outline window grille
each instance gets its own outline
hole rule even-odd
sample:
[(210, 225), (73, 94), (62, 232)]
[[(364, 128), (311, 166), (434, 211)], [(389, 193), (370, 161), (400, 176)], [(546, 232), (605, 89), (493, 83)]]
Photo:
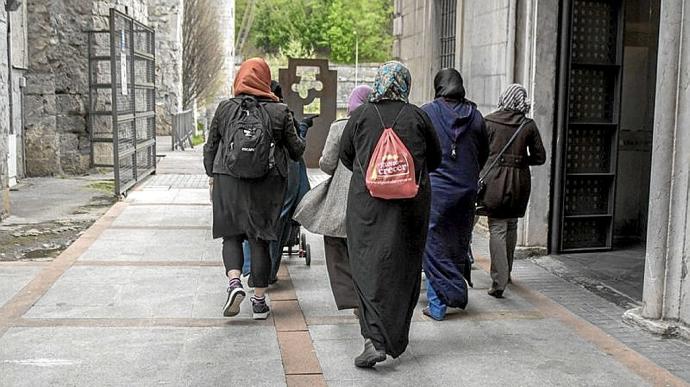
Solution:
[(441, 0), (440, 3), (441, 7), (440, 18), (441, 27), (440, 34), (440, 60), (441, 68), (450, 68), (455, 66), (456, 34), (456, 22), (457, 0)]

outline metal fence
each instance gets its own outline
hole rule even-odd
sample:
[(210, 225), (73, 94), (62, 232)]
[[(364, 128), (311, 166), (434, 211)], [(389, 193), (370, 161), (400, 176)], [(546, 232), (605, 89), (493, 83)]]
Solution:
[(110, 31), (93, 31), (89, 33), (89, 125), (91, 137), (92, 165), (96, 167), (113, 167), (115, 183), (115, 195), (122, 195), (143, 178), (155, 172), (156, 165), (155, 110), (155, 34), (152, 29), (114, 9), (110, 9)]
[(185, 144), (187, 141), (192, 149), (193, 147), (192, 137), (195, 131), (194, 115), (192, 110), (187, 110), (175, 114), (173, 118), (172, 143), (172, 150), (175, 151), (176, 149), (185, 150)]

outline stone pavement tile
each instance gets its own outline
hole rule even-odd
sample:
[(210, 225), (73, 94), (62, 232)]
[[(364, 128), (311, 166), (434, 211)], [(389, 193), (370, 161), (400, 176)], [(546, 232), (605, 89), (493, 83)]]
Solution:
[[(222, 268), (210, 267), (142, 267), (124, 266), (110, 267), (76, 266), (69, 269), (29, 311), (24, 317), (31, 318), (190, 318), (223, 318), (221, 312), (227, 296), (226, 290), (227, 282)], [(247, 298), (237, 319), (247, 319), (251, 317), (251, 307)]]
[(163, 261), (167, 262), (182, 261), (193, 261), (216, 262), (222, 265), (222, 240), (212, 238), (211, 230), (185, 229), (175, 230), (133, 229), (110, 229), (105, 231), (88, 249), (79, 259), (91, 261)]
[(399, 360), (400, 366), (394, 374), (365, 373), (352, 365), (352, 358), (361, 351), (362, 340), (359, 333), (359, 326), (353, 325), (309, 326), (324, 373), (330, 385), (406, 385), (461, 385), (465, 386), (508, 385), (593, 385), (608, 386), (614, 384), (630, 386), (645, 385), (643, 381), (626, 368), (555, 321), (549, 320), (527, 321), (508, 320), (504, 321), (461, 321), (415, 322), (412, 326), (408, 351)]
[[(361, 369), (354, 366), (353, 361), (354, 357), (360, 354), (363, 348), (363, 340), (358, 334), (358, 338), (332, 339), (321, 340), (315, 338), (314, 343), (324, 376), (329, 386), (424, 386), (429, 385), (429, 378), (425, 370), (411, 353), (406, 353), (397, 359), (388, 358), (385, 362), (380, 363), (373, 369)], [(350, 332), (351, 326), (345, 326), (347, 331)]]
[(143, 187), (142, 189), (129, 193), (126, 200), (129, 204), (160, 204), (162, 203), (174, 205), (190, 204), (205, 205), (211, 206), (208, 189), (167, 189), (160, 187)]
[(16, 293), (29, 283), (42, 268), (37, 266), (33, 267), (29, 266), (10, 266), (0, 265), (0, 307), (15, 296)]
[(278, 331), (277, 335), (279, 343), (286, 375), (305, 374), (321, 374), (321, 368), (312, 345), (312, 340), (308, 331), (292, 332)]
[(139, 206), (131, 206), (125, 209), (123, 213), (113, 222), (113, 227), (181, 228), (188, 227), (206, 227), (210, 228), (212, 223), (212, 218), (211, 214), (212, 210), (210, 206), (178, 205), (180, 206), (153, 205), (143, 205)]
[(641, 378), (603, 352), (556, 321), (547, 319), (526, 321), (511, 320), (499, 321), (439, 323), (414, 323), (411, 334), (410, 351), (428, 374), (432, 375), (431, 383), (437, 385), (451, 384), (467, 386), (508, 385), (570, 385), (608, 386), (612, 385), (639, 386), (648, 385)]
[(86, 386), (137, 386), (170, 385), (228, 386), (233, 385), (256, 386), (285, 386), (285, 379), (275, 333), (272, 327), (182, 328), (161, 327), (157, 328), (11, 328), (0, 340), (0, 384), (8, 386), (44, 386), (53, 385)]

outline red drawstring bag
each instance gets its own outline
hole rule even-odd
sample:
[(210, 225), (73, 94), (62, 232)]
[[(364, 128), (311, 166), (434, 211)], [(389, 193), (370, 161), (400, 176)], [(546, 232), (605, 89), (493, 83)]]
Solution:
[[(384, 199), (409, 199), (417, 196), (419, 186), (416, 182), (416, 177), (414, 161), (412, 155), (393, 129), (398, 117), (390, 127), (386, 128), (379, 111), (376, 105), (372, 105), (378, 114), (384, 129), (373, 152), (366, 171), (365, 180), (366, 186), (372, 197)], [(406, 106), (405, 104), (398, 115), (399, 118)], [(360, 163), (360, 168), (364, 171)]]

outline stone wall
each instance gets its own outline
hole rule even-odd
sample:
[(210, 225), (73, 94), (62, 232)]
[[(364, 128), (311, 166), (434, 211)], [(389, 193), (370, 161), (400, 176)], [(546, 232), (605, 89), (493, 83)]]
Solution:
[(514, 53), (514, 39), (511, 39), (510, 27), (511, 13), (511, 0), (463, 0), (464, 6), (462, 27), (462, 63), (461, 70), (465, 79), (468, 97), (476, 102), (482, 113), (487, 114), (495, 109), (500, 93), (507, 85), (513, 81), (513, 63), (510, 53), (512, 49)]
[(150, 0), (149, 5), (149, 24), (156, 32), (156, 79), (157, 93), (156, 97), (157, 117), (157, 126), (156, 130), (158, 135), (170, 135), (172, 126), (172, 115), (176, 112), (183, 110), (182, 103), (182, 34), (183, 0)]
[(400, 34), (394, 46), (394, 56), (408, 67), (412, 76), (412, 85), (410, 95), (410, 102), (420, 105), (427, 102), (433, 98), (433, 78), (440, 65), (437, 53), (438, 25), (435, 21), (436, 11), (433, 0), (402, 0), (400, 4)]
[(88, 102), (88, 84), (87, 31), (93, 29), (101, 30), (108, 27), (109, 8), (114, 7), (133, 16), (143, 22), (147, 22), (147, 9), (145, 0), (59, 0), (48, 2), (41, 0), (27, 0), (28, 12), (29, 68), (25, 93), (25, 141), (27, 174), (31, 176), (46, 176), (64, 174), (82, 174), (90, 168), (90, 142), (87, 130), (86, 109)]
[(7, 164), (9, 153), (8, 145), (9, 125), (9, 98), (8, 91), (9, 89), (7, 45), (7, 14), (2, 8), (0, 11), (0, 219), (6, 216), (9, 210), (8, 162)]

